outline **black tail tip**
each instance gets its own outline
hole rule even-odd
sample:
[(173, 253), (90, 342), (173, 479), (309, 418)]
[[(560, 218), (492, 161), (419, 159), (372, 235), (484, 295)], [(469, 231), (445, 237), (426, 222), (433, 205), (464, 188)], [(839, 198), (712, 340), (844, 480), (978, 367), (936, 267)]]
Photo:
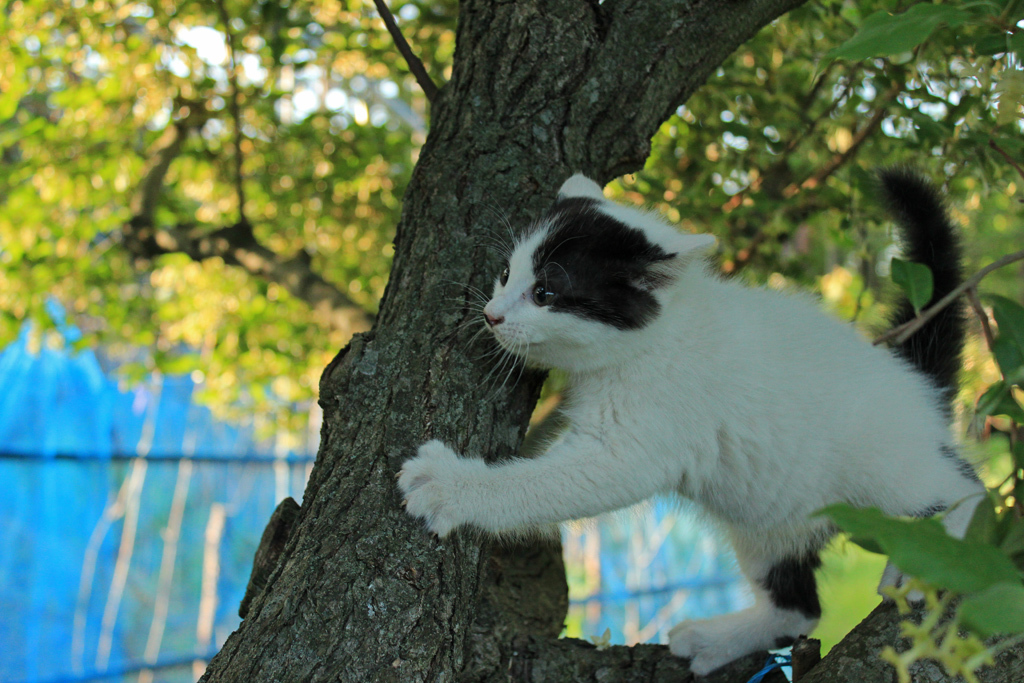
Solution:
[(904, 166), (894, 166), (877, 171), (880, 200), (899, 227), (899, 231), (904, 243), (904, 254), (907, 259), (929, 265), (937, 279), (937, 291), (956, 286), (961, 278), (960, 265), (962, 254), (959, 232), (951, 219), (945, 198), (936, 185), (918, 170)]
[(940, 225), (948, 222), (946, 215), (946, 203), (943, 195), (931, 180), (915, 168), (907, 166), (891, 166), (877, 171), (880, 198), (884, 206), (897, 221), (902, 224), (939, 223)]

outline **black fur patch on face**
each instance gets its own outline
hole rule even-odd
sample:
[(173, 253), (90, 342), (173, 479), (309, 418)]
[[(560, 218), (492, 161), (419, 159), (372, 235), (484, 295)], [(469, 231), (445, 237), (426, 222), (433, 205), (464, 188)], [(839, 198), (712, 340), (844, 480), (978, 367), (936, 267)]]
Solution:
[(649, 241), (642, 231), (631, 227), (599, 211), (597, 200), (586, 198), (560, 198), (544, 219), (552, 227), (533, 255), (533, 268), (538, 284), (556, 295), (551, 304), (552, 310), (568, 312), (625, 330), (642, 328), (658, 315), (660, 307), (651, 290), (666, 284), (667, 276), (650, 270), (652, 266), (675, 256)]
[(768, 592), (772, 603), (778, 608), (798, 611), (806, 617), (817, 619), (822, 614), (818, 596), (814, 571), (822, 565), (818, 553), (812, 552), (801, 556), (788, 558), (772, 566), (764, 577), (759, 582)]

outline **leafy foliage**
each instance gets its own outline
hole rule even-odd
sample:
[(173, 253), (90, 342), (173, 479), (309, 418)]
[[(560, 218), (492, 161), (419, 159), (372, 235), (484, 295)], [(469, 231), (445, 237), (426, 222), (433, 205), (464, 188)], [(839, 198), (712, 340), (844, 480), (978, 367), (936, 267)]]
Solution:
[[(860, 60), (872, 57), (895, 55), (912, 50), (932, 36), (940, 25), (956, 28), (972, 20), (972, 15), (970, 11), (953, 6), (922, 3), (913, 6), (899, 14), (893, 15), (883, 10), (878, 11), (865, 18), (856, 35), (842, 45), (830, 51), (826, 57)], [(990, 12), (994, 7), (988, 6)]]
[[(426, 105), (379, 19), (361, 2), (77, 2), (42, 3), (29, 0), (12, 3), (0, 18), (0, 149), (4, 150), (0, 167), (0, 343), (13, 338), (25, 318), (50, 327), (44, 304), (52, 296), (63, 302), (86, 334), (81, 343), (117, 349), (135, 345), (152, 349), (137, 371), (202, 372), (209, 402), (223, 410), (256, 411), (285, 426), (292, 403), (313, 397), (320, 371), (352, 331), (330, 329), (325, 314), (288, 293), (286, 283), (263, 280), (214, 258), (196, 262), (181, 253), (140, 258), (125, 248), (123, 226), (138, 212), (148, 172), (180, 133), (185, 139), (169, 166), (152, 216), (157, 228), (186, 227), (213, 232), (246, 217), (257, 240), (283, 259), (299, 257), (358, 306), (372, 313), (385, 286), (402, 192), (425, 136)], [(435, 78), (442, 79), (454, 46), (454, 2), (396, 3), (398, 16), (416, 20), (416, 46)], [(240, 152), (245, 206), (236, 191), (235, 161)], [(230, 104), (236, 95), (241, 107), (237, 123)], [(231, 41), (225, 40), (224, 14), (229, 18)], [(240, 127), (239, 151), (235, 151), (235, 123)]]
[[(147, 177), (180, 133), (185, 136), (166, 170), (152, 216), (157, 228), (192, 228), (211, 235), (245, 217), (257, 241), (282, 260), (297, 259), (371, 314), (386, 284), (401, 194), (425, 137), (428, 106), (368, 0), (290, 2), (36, 2), (20, 0), (1, 17), (0, 72), (0, 242), (0, 342), (11, 339), (27, 317), (49, 327), (44, 305), (49, 296), (62, 300), (85, 335), (80, 344), (151, 348), (136, 370), (202, 372), (211, 405), (287, 419), (291, 402), (313, 398), (319, 372), (350, 332), (332, 327), (325, 312), (297, 299), (284, 281), (267, 280), (212, 257), (198, 261), (181, 253), (143, 258), (126, 247), (124, 227), (139, 211)], [(621, 184), (620, 196), (650, 203), (684, 226), (720, 236), (723, 271), (774, 286), (818, 286), (838, 313), (873, 325), (884, 318), (877, 297), (892, 251), (880, 213), (860, 196), (872, 190), (871, 168), (900, 159), (943, 168), (956, 202), (972, 209), (978, 258), (1009, 248), (1015, 238), (1006, 217), (1018, 185), (999, 152), (986, 146), (990, 135), (1007, 154), (1024, 157), (1018, 122), (1001, 119), (1013, 111), (1019, 32), (1011, 32), (1018, 2), (996, 2), (963, 8), (925, 3), (902, 15), (896, 2), (853, 3), (831, 0), (804, 5), (754, 38), (655, 136), (647, 169)], [(444, 82), (454, 51), (455, 2), (392, 2), (392, 10), (435, 82)], [(869, 21), (871, 27), (904, 22), (931, 28), (913, 58), (834, 61), (829, 55)], [(244, 204), (240, 207), (235, 172), (240, 150)], [(1004, 278), (998, 293), (1014, 297), (1020, 285)]]

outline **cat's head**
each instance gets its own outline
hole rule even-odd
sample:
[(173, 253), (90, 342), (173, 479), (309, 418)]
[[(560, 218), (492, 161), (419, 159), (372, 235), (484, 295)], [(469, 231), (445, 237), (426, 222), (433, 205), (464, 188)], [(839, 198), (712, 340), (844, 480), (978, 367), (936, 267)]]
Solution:
[(495, 283), (493, 296), (484, 309), (485, 319), (500, 345), (535, 366), (580, 370), (616, 361), (616, 352), (660, 316), (668, 289), (686, 266), (715, 243), (711, 235), (682, 234), (652, 214), (606, 200), (599, 185), (579, 173), (563, 183), (554, 206), (515, 244), (511, 257)]

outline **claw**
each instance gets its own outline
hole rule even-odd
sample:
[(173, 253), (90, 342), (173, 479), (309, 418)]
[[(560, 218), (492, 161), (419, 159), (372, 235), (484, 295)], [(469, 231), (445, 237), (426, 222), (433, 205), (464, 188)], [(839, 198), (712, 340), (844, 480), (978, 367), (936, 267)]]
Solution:
[(403, 508), (407, 507), (408, 503), (408, 499), (404, 499), (401, 503), (401, 504)]
[(402, 469), (397, 472), (394, 478), (397, 480), (398, 479), (404, 474), (404, 469)]

